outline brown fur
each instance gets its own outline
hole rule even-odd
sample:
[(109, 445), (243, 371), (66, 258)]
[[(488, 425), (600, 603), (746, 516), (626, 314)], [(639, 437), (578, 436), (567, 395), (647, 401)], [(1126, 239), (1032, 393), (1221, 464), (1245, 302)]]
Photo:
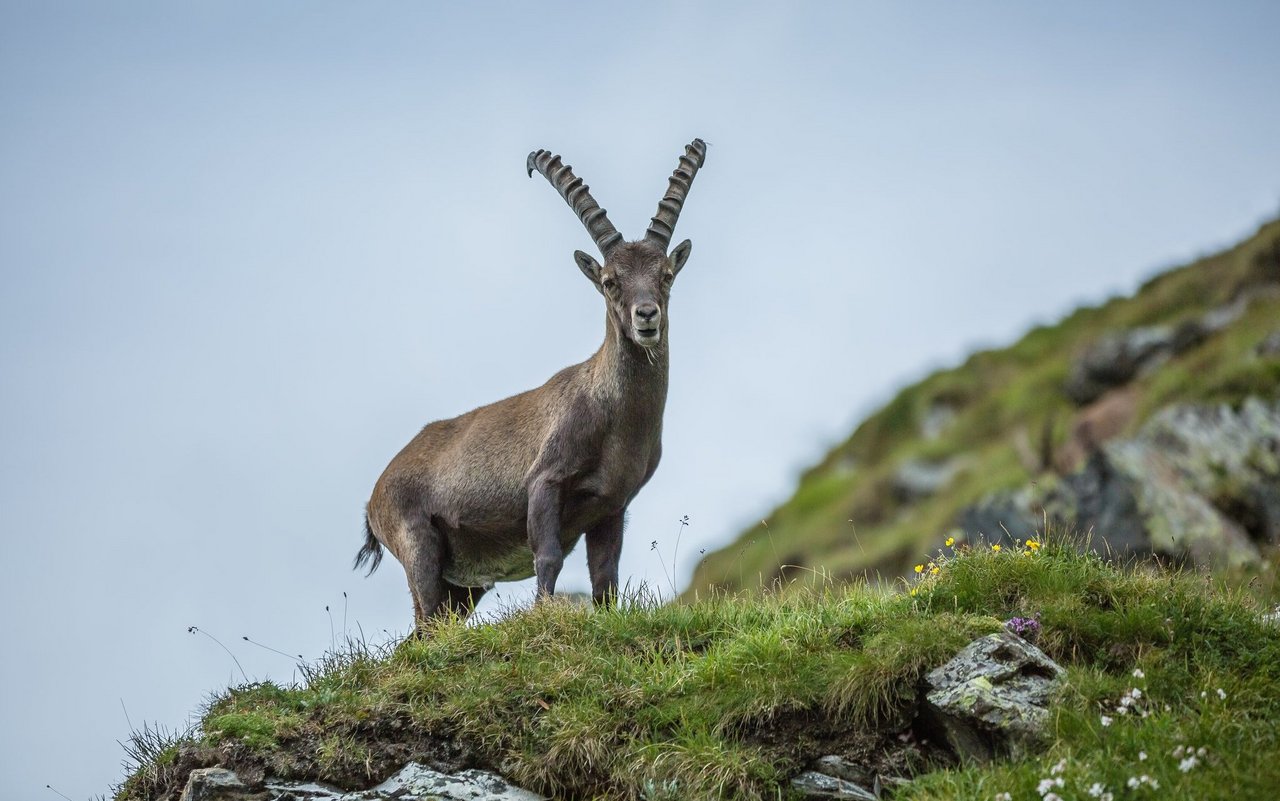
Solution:
[(687, 239), (668, 254), (659, 243), (650, 238), (611, 247), (602, 266), (581, 250), (574, 254), (579, 267), (607, 301), (604, 343), (590, 359), (562, 370), (540, 387), (448, 419), (429, 424), (394, 457), (377, 482), (367, 507), (367, 535), (356, 564), (380, 557), (383, 545), (404, 565), (419, 625), (430, 617), (451, 611), (466, 615), (493, 583), (537, 576), (539, 598), (552, 594), (565, 555), (585, 533), (593, 596), (597, 603), (609, 603), (616, 593), (625, 508), (654, 473), (660, 459), (662, 422), (668, 386), (668, 303), (670, 286), (691, 251)]

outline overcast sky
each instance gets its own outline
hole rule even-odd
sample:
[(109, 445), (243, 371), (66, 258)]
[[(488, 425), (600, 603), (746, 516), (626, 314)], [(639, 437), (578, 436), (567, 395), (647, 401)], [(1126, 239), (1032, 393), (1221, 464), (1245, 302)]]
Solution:
[[(186, 629), (195, 624), (228, 644), (250, 677), (292, 680), (290, 661), (240, 641), (243, 636), (313, 658), (330, 645), (330, 620), (376, 637), (408, 628), (412, 609), (399, 565), (389, 559), (370, 580), (350, 571), (366, 499), (384, 464), (423, 424), (532, 387), (595, 350), (603, 333), (603, 304), (571, 260), (592, 241), (553, 189), (523, 172), (526, 153), (541, 146), (565, 155), (625, 236), (640, 237), (686, 142), (700, 136), (711, 144), (675, 234), (695, 243), (672, 300), (672, 372), (662, 468), (633, 505), (622, 574), (666, 586), (681, 516), (690, 516), (674, 572), (686, 581), (700, 549), (721, 545), (788, 495), (798, 472), (905, 381), (1137, 283), (1157, 270), (1240, 238), (1280, 209), (1280, 4), (1021, 3), (633, 4), (634, 12), (556, 4), (33, 2), (0, 4), (0, 601), (6, 632), (0, 687), (0, 797), (51, 798), (46, 782), (78, 801), (118, 781), (127, 718), (179, 727), (209, 693), (240, 677), (227, 653)], [(588, 589), (582, 550), (569, 555), (560, 588)], [(527, 598), (528, 586), (503, 585), (504, 600)]]

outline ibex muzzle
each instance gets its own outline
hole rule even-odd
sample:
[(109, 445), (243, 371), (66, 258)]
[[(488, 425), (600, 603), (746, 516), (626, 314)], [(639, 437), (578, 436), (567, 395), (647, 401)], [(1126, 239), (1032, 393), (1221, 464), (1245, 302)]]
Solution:
[(616, 597), (625, 512), (632, 499), (653, 474), (660, 460), (662, 420), (668, 386), (668, 305), (672, 283), (690, 255), (688, 239), (668, 251), (673, 231), (693, 179), (705, 161), (706, 144), (697, 138), (685, 150), (643, 239), (626, 243), (580, 179), (558, 157), (542, 149), (528, 155), (527, 169), (545, 176), (581, 219), (604, 258), (603, 265), (582, 250), (574, 253), (576, 264), (606, 300), (604, 344), (589, 360), (563, 369), (540, 387), (453, 418), (428, 424), (391, 462), (377, 482), (367, 508), (365, 543), (356, 556), (356, 567), (372, 559), (370, 571), (377, 569), (384, 545), (405, 566), (418, 624), (449, 611), (465, 615), (494, 583), (536, 576), (539, 598), (552, 594), (565, 555), (585, 533), (593, 598), (600, 605)]

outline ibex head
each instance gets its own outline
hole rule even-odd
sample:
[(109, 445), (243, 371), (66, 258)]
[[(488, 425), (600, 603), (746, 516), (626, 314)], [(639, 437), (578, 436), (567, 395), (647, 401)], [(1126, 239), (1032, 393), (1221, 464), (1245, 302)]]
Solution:
[(654, 348), (662, 343), (667, 329), (667, 304), (672, 283), (690, 255), (691, 242), (686, 239), (667, 253), (672, 234), (693, 179), (705, 160), (706, 144), (696, 138), (686, 149), (670, 179), (669, 187), (643, 239), (626, 243), (590, 194), (588, 186), (554, 155), (544, 149), (531, 153), (527, 161), (529, 176), (536, 170), (545, 176), (570, 205), (591, 235), (604, 258), (603, 265), (584, 251), (575, 251), (574, 258), (580, 269), (605, 298), (611, 319), (630, 340), (645, 348)]

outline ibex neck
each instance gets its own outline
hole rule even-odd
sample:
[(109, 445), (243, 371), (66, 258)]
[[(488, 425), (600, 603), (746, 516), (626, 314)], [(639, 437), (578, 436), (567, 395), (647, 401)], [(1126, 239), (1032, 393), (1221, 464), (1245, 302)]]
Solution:
[(635, 343), (621, 331), (610, 315), (607, 320), (604, 342), (593, 358), (596, 383), (601, 395), (654, 407), (659, 417), (664, 408), (668, 382), (669, 356), (666, 326), (663, 327), (661, 342), (655, 348), (645, 348)]

